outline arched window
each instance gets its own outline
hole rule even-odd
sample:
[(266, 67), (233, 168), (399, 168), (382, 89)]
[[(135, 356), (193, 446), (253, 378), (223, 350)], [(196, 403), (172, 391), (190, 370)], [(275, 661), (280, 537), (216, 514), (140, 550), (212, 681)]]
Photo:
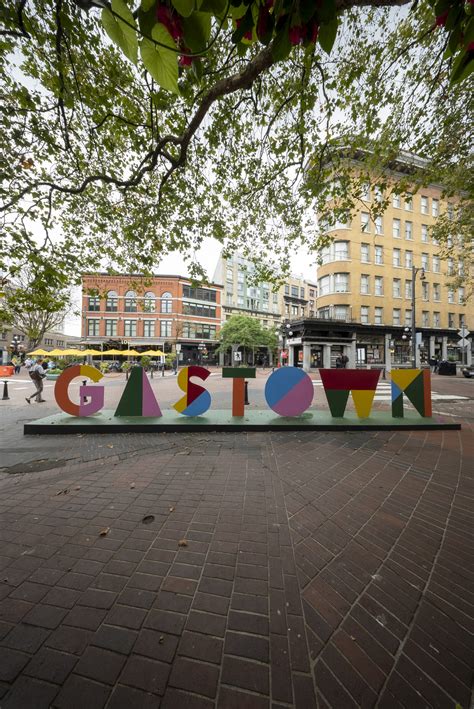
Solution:
[(161, 299), (161, 312), (167, 314), (173, 313), (172, 312), (172, 296), (170, 292), (166, 292), (162, 294)]
[(152, 292), (147, 292), (144, 294), (143, 307), (143, 311), (147, 313), (155, 312), (156, 304), (155, 305), (156, 295)]
[(111, 312), (117, 312), (118, 308), (118, 295), (116, 291), (111, 290), (107, 293), (106, 304), (106, 311)]
[(127, 291), (125, 294), (125, 306), (124, 308), (125, 312), (136, 312), (137, 308), (136, 293), (133, 291)]

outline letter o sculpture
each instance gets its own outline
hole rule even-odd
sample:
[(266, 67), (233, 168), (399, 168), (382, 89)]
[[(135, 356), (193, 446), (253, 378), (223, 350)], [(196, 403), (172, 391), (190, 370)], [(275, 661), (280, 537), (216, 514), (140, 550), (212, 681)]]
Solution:
[(301, 369), (294, 367), (283, 367), (274, 371), (268, 379), (265, 388), (265, 398), (268, 405), (271, 409), (281, 416), (292, 417), (301, 415), (311, 405), (314, 393), (313, 384), (311, 378)]

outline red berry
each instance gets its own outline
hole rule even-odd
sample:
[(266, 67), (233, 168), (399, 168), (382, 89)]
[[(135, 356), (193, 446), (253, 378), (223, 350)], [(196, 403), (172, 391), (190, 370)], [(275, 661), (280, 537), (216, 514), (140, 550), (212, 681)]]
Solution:
[(301, 26), (294, 26), (289, 28), (289, 37), (291, 45), (298, 45), (304, 41), (304, 28)]

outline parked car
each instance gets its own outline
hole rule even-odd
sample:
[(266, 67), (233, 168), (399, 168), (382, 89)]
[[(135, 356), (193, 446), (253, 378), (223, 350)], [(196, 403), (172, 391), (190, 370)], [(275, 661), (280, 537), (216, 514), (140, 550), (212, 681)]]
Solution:
[(474, 378), (474, 365), (470, 365), (470, 366), (463, 367), (461, 371), (462, 371), (463, 376), (467, 378)]

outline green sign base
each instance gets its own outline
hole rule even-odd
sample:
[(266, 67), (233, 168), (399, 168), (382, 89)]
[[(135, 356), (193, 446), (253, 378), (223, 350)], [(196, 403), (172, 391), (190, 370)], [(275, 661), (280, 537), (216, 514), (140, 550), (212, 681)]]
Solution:
[(415, 413), (408, 413), (402, 418), (393, 418), (390, 412), (374, 411), (369, 418), (359, 419), (355, 413), (349, 412), (342, 418), (332, 418), (328, 412), (315, 410), (307, 412), (299, 417), (279, 417), (270, 408), (265, 410), (250, 410), (242, 417), (232, 417), (231, 412), (227, 410), (210, 410), (205, 416), (189, 417), (177, 414), (173, 411), (164, 411), (161, 418), (133, 417), (116, 417), (112, 410), (103, 410), (99, 413), (88, 417), (77, 417), (62, 413), (36, 420), (24, 425), (24, 434), (126, 433), (135, 432), (139, 433), (219, 431), (283, 431), (307, 430), (346, 431), (375, 430), (461, 430), (460, 423), (444, 422), (442, 418), (424, 418)]

